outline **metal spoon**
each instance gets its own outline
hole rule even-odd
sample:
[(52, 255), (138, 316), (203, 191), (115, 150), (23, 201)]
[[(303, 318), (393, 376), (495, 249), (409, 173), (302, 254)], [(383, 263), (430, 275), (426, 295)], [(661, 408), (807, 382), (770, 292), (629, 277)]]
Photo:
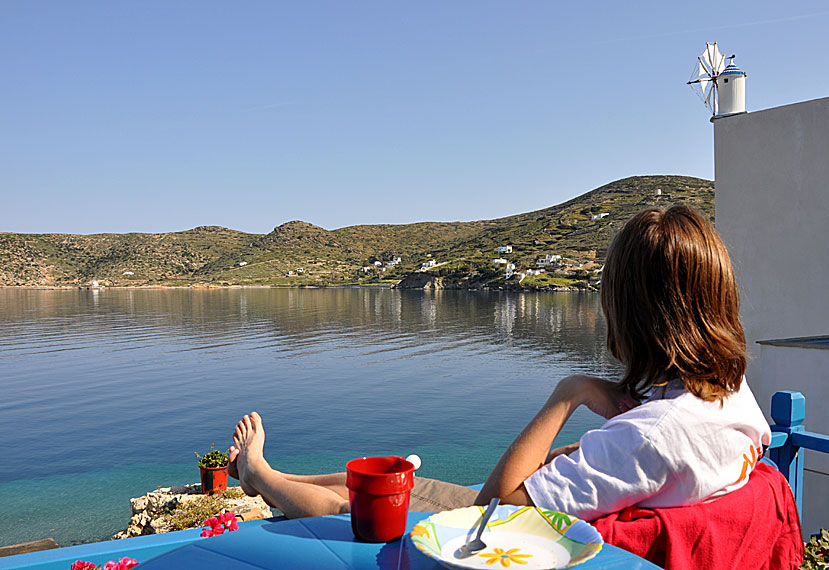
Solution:
[(457, 550), (455, 554), (457, 558), (465, 558), (470, 556), (477, 552), (486, 548), (486, 544), (481, 540), (481, 536), (487, 524), (500, 502), (500, 498), (494, 497), (490, 502), (488, 507), (483, 515), (474, 539), (464, 544)]

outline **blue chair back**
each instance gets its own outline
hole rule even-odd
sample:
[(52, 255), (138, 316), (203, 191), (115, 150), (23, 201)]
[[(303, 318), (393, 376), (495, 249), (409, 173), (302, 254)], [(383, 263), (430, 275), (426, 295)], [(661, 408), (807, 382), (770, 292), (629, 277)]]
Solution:
[(771, 425), (772, 439), (768, 449), (768, 454), (763, 460), (779, 469), (789, 482), (796, 502), (798, 513), (802, 515), (802, 503), (804, 468), (802, 449), (809, 449), (829, 454), (829, 436), (806, 431), (803, 425), (805, 418), (805, 397), (798, 391), (779, 391), (772, 396), (771, 415), (775, 423)]

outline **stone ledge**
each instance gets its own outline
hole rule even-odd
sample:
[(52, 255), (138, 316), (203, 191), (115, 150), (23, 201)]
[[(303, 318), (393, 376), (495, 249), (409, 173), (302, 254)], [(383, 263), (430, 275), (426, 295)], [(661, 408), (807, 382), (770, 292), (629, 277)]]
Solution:
[(61, 547), (51, 538), (1, 547), (0, 548), (0, 557), (12, 556), (20, 554), (29, 553), (58, 548)]

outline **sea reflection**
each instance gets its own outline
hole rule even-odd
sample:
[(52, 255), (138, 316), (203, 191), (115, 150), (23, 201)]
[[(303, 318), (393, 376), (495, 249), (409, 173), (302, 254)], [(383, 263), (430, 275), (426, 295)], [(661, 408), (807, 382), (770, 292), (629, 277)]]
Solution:
[(347, 336), (356, 347), (388, 342), (400, 349), (423, 343), (424, 338), (454, 343), (466, 338), (487, 339), (493, 343), (514, 343), (551, 354), (566, 352), (581, 358), (605, 361), (604, 326), (596, 295), (584, 294), (436, 291), (409, 291), (341, 288), (320, 290), (292, 289), (138, 290), (130, 289), (53, 291), (0, 289), (0, 318), (5, 340), (0, 359), (37, 351), (77, 348), (101, 342), (123, 349), (126, 343), (134, 347), (157, 336), (195, 350), (225, 345), (246, 345), (252, 349), (278, 346), (284, 350), (325, 350), (330, 336)]
[[(383, 289), (210, 289), (0, 290), (0, 380), (9, 396), (0, 402), (0, 448), (18, 450), (15, 463), (0, 467), (0, 481), (88, 470), (153, 458), (157, 463), (180, 463), (210, 442), (227, 445), (232, 426), (241, 414), (259, 408), (275, 425), (268, 433), (278, 433), (270, 450), (284, 459), (331, 452), (367, 454), (448, 444), (474, 449), (483, 433), (496, 454), (537, 410), (560, 376), (576, 371), (613, 375), (619, 370), (605, 349), (605, 328), (597, 294), (440, 291), (403, 291)], [(597, 421), (586, 417), (568, 436), (574, 438)], [(451, 458), (441, 457), (441, 465), (452, 465)]]

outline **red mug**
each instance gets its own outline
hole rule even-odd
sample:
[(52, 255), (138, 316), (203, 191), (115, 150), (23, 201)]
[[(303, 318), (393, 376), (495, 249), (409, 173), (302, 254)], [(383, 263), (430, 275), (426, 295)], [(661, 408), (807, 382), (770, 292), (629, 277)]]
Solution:
[(402, 457), (390, 456), (388, 457), (365, 457), (351, 460), (346, 464), (347, 478), (346, 484), (349, 491), (352, 531), (357, 538), (369, 542), (386, 542), (401, 537), (406, 531), (410, 492), (413, 486), (414, 465)]

